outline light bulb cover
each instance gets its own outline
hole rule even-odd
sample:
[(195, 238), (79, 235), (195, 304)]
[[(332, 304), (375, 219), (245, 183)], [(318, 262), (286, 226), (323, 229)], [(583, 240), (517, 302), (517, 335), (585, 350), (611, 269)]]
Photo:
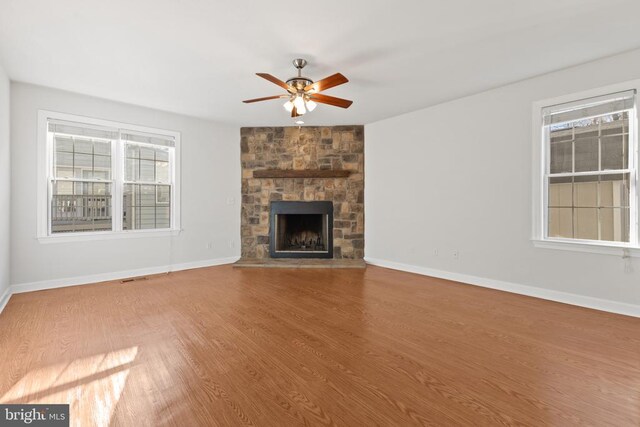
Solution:
[(310, 100), (306, 101), (306, 107), (309, 112), (313, 111), (316, 108), (317, 104), (313, 100)]
[(296, 96), (293, 102), (297, 110), (303, 109), (305, 108), (304, 103), (304, 98), (301, 96)]
[(292, 101), (290, 100), (289, 100), (283, 104), (284, 107), (286, 111), (291, 112), (292, 112), (294, 105)]

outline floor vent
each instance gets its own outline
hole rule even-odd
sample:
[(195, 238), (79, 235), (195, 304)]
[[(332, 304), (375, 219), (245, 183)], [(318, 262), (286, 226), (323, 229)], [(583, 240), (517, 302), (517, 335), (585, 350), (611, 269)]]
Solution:
[(121, 283), (126, 283), (130, 282), (147, 280), (147, 277), (145, 276), (142, 276), (138, 277), (134, 277), (123, 279), (122, 278)]

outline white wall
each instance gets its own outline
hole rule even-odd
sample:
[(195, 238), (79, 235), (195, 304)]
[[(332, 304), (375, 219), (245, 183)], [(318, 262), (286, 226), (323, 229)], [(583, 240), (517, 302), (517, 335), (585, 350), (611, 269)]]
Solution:
[(4, 302), (3, 297), (10, 284), (10, 171), (10, 84), (9, 79), (1, 66), (0, 69), (0, 311)]
[[(11, 127), (12, 131), (11, 158), (12, 195), (11, 200), (11, 281), (14, 285), (180, 264), (230, 257), (239, 256), (240, 186), (239, 132), (237, 128), (198, 119), (27, 84), (12, 82), (11, 87)], [(182, 233), (172, 237), (152, 237), (66, 243), (41, 243), (36, 239), (37, 137), (37, 113), (39, 109), (61, 112), (178, 131), (182, 133), (181, 189), (182, 207), (181, 211)], [(234, 198), (235, 203), (231, 205), (227, 203), (227, 198)], [(206, 248), (211, 241), (212, 249)]]
[[(532, 102), (538, 100), (640, 78), (640, 49), (573, 68), (549, 74), (365, 126), (365, 166), (366, 258), (389, 261), (435, 270), (633, 304), (640, 305), (640, 259), (625, 260), (615, 256), (534, 248), (531, 243), (532, 191)], [(455, 260), (452, 255), (453, 250), (459, 250), (459, 259)]]

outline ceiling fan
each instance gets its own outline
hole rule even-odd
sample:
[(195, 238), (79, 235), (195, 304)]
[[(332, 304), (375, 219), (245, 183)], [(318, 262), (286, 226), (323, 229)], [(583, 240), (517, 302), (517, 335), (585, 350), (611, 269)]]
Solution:
[(339, 72), (316, 82), (306, 77), (302, 76), (302, 70), (307, 64), (307, 60), (298, 58), (293, 60), (293, 64), (298, 71), (298, 75), (289, 79), (285, 82), (267, 73), (255, 73), (259, 76), (287, 90), (287, 94), (252, 99), (242, 101), (245, 103), (252, 103), (262, 101), (277, 99), (288, 99), (283, 106), (287, 111), (291, 113), (291, 117), (298, 117), (315, 109), (317, 103), (321, 103), (343, 108), (347, 108), (354, 102), (352, 101), (318, 93), (320, 92), (348, 82), (348, 79)]

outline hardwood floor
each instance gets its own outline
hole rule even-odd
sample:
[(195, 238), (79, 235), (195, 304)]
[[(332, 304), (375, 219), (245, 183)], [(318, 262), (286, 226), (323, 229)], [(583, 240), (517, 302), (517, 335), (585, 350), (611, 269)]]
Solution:
[(271, 426), (322, 425), (358, 426), (363, 425), (587, 425), (640, 426), (640, 320), (376, 267), (363, 270), (238, 269), (222, 266), (161, 275), (129, 283), (112, 282), (14, 295), (0, 316), (0, 403), (70, 403), (72, 425), (248, 425)]

